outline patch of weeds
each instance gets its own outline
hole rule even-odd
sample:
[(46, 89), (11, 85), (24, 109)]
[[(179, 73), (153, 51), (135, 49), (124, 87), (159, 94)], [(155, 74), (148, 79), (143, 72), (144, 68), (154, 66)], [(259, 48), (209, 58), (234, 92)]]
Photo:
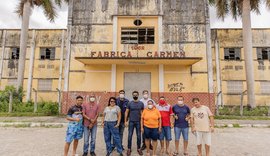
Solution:
[(233, 127), (236, 128), (241, 128), (239, 124), (233, 124)]

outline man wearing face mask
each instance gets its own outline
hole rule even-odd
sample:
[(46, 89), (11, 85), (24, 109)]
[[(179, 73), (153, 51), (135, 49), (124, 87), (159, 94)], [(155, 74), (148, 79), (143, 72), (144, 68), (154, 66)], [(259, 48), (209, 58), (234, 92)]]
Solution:
[(95, 96), (92, 92), (90, 95), (90, 102), (88, 103), (84, 103), (82, 106), (83, 110), (84, 124), (84, 139), (83, 156), (87, 156), (89, 147), (89, 142), (91, 136), (90, 149), (90, 155), (92, 156), (96, 156), (95, 151), (95, 144), (97, 129), (97, 120), (99, 113), (99, 104), (98, 106), (95, 102)]
[[(129, 156), (131, 155), (132, 139), (134, 128), (136, 129), (137, 141), (137, 151), (139, 155), (143, 155), (142, 151), (141, 150), (141, 122), (141, 116), (142, 112), (144, 109), (144, 104), (140, 101), (138, 100), (139, 94), (139, 92), (137, 91), (133, 91), (132, 96), (133, 96), (133, 100), (128, 103), (127, 108), (125, 114), (125, 126), (128, 126), (128, 145), (127, 156)], [(129, 120), (129, 124), (128, 122)]]
[(159, 102), (160, 103), (156, 106), (159, 111), (160, 111), (162, 123), (162, 131), (161, 131), (159, 139), (161, 144), (161, 153), (165, 152), (164, 151), (164, 140), (166, 140), (166, 154), (169, 155), (170, 153), (169, 148), (169, 144), (172, 139), (171, 134), (171, 130), (173, 119), (174, 121), (172, 107), (168, 104), (166, 103), (165, 98), (164, 96), (161, 96)]
[[(156, 104), (149, 96), (149, 94), (148, 90), (143, 90), (142, 95), (143, 93), (143, 98), (139, 100), (144, 103), (144, 109), (146, 109), (148, 105), (148, 102), (149, 100), (153, 101), (153, 106), (157, 105)], [(145, 134), (144, 133), (142, 134), (143, 140), (143, 144), (141, 148), (141, 150), (145, 150), (146, 149), (145, 138)], [(151, 139), (150, 142), (150, 148), (152, 151), (153, 147), (151, 143)]]
[[(129, 100), (125, 98), (125, 92), (124, 90), (120, 90), (119, 92), (119, 96), (116, 101), (116, 105), (120, 107), (121, 111), (121, 119), (119, 127), (120, 140), (121, 140), (122, 147), (124, 150), (123, 145), (123, 136), (125, 125), (125, 113), (127, 106), (129, 102)], [(116, 147), (114, 143), (113, 144), (113, 148)]]
[(174, 115), (175, 119), (174, 125), (175, 141), (175, 151), (172, 155), (177, 156), (179, 152), (179, 142), (181, 134), (182, 132), (183, 139), (184, 151), (184, 155), (187, 156), (188, 154), (187, 150), (188, 142), (188, 134), (189, 132), (188, 121), (190, 117), (190, 110), (188, 106), (184, 104), (184, 97), (180, 96), (178, 96), (177, 99), (177, 104), (173, 106), (172, 110), (173, 110)]

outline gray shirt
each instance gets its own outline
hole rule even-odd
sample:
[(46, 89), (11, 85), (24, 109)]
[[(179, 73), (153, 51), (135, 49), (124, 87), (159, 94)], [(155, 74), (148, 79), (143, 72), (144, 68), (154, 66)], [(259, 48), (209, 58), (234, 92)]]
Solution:
[(109, 107), (108, 105), (104, 110), (105, 116), (104, 121), (110, 121), (108, 122), (113, 121), (117, 121), (118, 119), (118, 113), (122, 111), (121, 110), (119, 106)]

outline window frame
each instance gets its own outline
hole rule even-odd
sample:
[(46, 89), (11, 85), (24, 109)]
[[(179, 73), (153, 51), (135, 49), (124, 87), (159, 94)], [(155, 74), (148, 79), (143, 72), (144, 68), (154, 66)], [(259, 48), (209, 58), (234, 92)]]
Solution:
[[(121, 44), (155, 44), (155, 27), (121, 27)], [(149, 33), (150, 32), (152, 33)], [(127, 39), (124, 39), (125, 38)]]
[[(55, 58), (56, 48), (54, 47), (40, 47), (40, 52), (39, 59), (42, 60), (55, 60)], [(50, 51), (49, 55), (47, 52), (49, 52), (46, 50), (50, 50)]]

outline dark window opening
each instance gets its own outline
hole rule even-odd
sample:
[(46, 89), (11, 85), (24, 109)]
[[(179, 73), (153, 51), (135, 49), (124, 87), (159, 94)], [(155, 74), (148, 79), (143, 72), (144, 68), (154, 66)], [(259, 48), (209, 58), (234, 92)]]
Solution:
[(20, 58), (19, 57), (20, 49), (18, 48), (12, 48), (11, 58), (12, 60), (16, 60)]
[(270, 48), (257, 48), (257, 60), (270, 60)]
[(136, 20), (134, 20), (134, 25), (139, 26), (142, 24), (142, 21), (138, 19)]
[(224, 60), (241, 60), (241, 49), (239, 48), (224, 48)]
[(154, 44), (155, 38), (154, 28), (122, 28), (121, 33), (121, 44)]
[(49, 59), (50, 60), (54, 60), (55, 58), (55, 48), (41, 48), (40, 51), (40, 59), (43, 60)]

